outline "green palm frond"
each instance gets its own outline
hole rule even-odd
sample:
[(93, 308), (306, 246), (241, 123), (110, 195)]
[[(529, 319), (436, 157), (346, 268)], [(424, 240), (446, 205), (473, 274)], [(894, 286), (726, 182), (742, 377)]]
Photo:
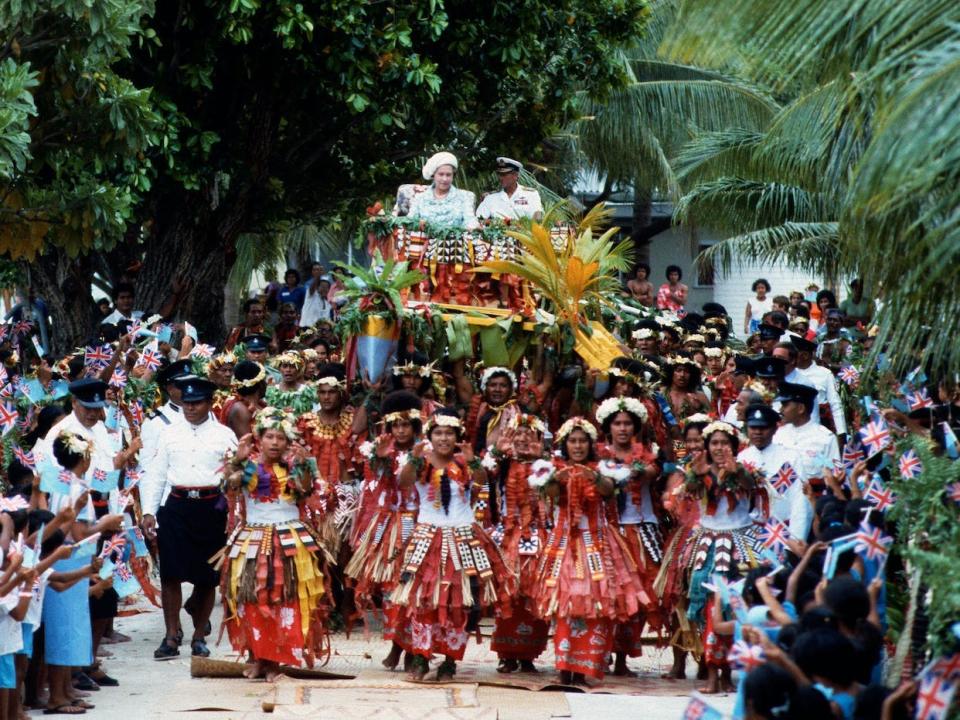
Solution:
[(795, 223), (791, 222), (731, 237), (713, 245), (698, 256), (696, 261), (698, 266), (715, 268), (728, 275), (743, 258), (771, 264), (784, 264), (807, 271), (815, 275), (827, 275), (833, 271), (837, 260), (838, 223)]

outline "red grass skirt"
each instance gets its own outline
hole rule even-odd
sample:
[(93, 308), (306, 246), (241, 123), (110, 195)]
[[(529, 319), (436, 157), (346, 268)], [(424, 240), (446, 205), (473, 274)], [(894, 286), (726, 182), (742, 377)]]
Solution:
[(554, 634), (554, 645), (557, 670), (580, 673), (593, 678), (602, 679), (607, 668), (607, 658), (612, 649), (613, 635), (613, 626), (609, 619), (557, 618)]
[(419, 522), (407, 544), (400, 579), (389, 600), (398, 607), (394, 641), (406, 650), (423, 655), (436, 653), (458, 658), (462, 657), (466, 636), (465, 630), (469, 614), (475, 608), (497, 607), (503, 616), (510, 613), (510, 597), (516, 594), (517, 583), (515, 575), (506, 565), (498, 547), (478, 524), (455, 527), (441, 527)]
[(497, 617), (491, 641), (491, 649), (502, 659), (508, 659), (534, 661), (546, 648), (549, 632), (549, 623), (536, 617), (527, 609), (525, 600), (521, 598), (514, 602), (510, 617)]
[(370, 517), (366, 529), (362, 531), (352, 557), (345, 569), (345, 574), (355, 581), (355, 601), (359, 607), (367, 608), (372, 607), (374, 595), (391, 591), (399, 579), (402, 565), (404, 548), (412, 533), (415, 522), (415, 513), (382, 509)]
[(536, 597), (536, 612), (542, 618), (577, 618), (596, 619), (605, 618), (626, 622), (643, 607), (650, 606), (654, 601), (641, 584), (637, 567), (623, 538), (600, 517), (598, 538), (593, 538), (588, 531), (577, 528), (570, 531), (565, 517), (561, 515), (549, 538), (538, 569), (538, 587)]

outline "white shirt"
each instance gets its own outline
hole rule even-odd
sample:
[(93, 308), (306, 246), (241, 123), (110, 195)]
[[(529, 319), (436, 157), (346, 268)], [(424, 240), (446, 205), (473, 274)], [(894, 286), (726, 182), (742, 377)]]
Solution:
[(21, 628), (21, 621), (15, 620), (9, 613), (17, 607), (20, 600), (19, 595), (20, 587), (19, 585), (4, 596), (0, 597), (0, 656), (16, 653), (23, 648), (23, 640)]
[(141, 482), (141, 499), (143, 515), (155, 515), (173, 486), (192, 488), (201, 488), (219, 485), (221, 478), (220, 473), (226, 452), (237, 448), (237, 438), (232, 430), (209, 417), (202, 423), (196, 426), (185, 420), (172, 424), (160, 435), (156, 454)]
[(142, 319), (144, 314), (143, 311), (138, 310), (134, 310), (129, 317), (123, 315), (120, 311), (115, 309), (112, 313), (102, 320), (100, 324), (117, 324), (121, 322), (129, 322), (133, 320), (137, 320)]
[(774, 435), (774, 442), (796, 451), (798, 458), (798, 464), (795, 468), (801, 480), (822, 476), (824, 468), (831, 466), (833, 462), (841, 459), (836, 435), (825, 427), (811, 420), (799, 427), (791, 424), (783, 424)]
[(749, 526), (754, 523), (754, 519), (751, 515), (749, 498), (743, 498), (738, 500), (732, 511), (728, 508), (728, 502), (726, 498), (722, 498), (717, 504), (716, 512), (712, 515), (706, 514), (706, 500), (701, 500), (700, 524), (704, 529), (722, 531), (732, 530)]
[(804, 384), (817, 389), (818, 393), (812, 415), (812, 419), (815, 423), (820, 421), (820, 414), (819, 405), (823, 403), (829, 404), (837, 434), (842, 435), (847, 435), (847, 426), (843, 408), (837, 388), (836, 379), (833, 374), (828, 368), (812, 363), (807, 369), (796, 368), (792, 375), (796, 375), (796, 380), (785, 379), (789, 382)]
[(142, 468), (149, 474), (150, 466), (155, 458), (160, 438), (165, 430), (176, 423), (182, 422), (183, 416), (180, 408), (168, 400), (142, 423), (141, 438), (143, 446), (139, 454), (139, 461)]
[[(40, 453), (36, 458), (38, 462), (47, 458), (54, 467), (59, 467), (53, 454), (53, 443), (62, 431), (68, 431), (94, 443), (90, 466), (82, 479), (84, 489), (89, 487), (93, 478), (93, 472), (98, 469), (110, 472), (114, 470), (114, 456), (122, 450), (122, 437), (119, 432), (110, 431), (102, 421), (98, 421), (90, 429), (82, 425), (73, 411), (53, 425), (47, 434), (35, 447)], [(114, 500), (118, 490), (112, 490), (109, 497)]]
[[(772, 489), (770, 493), (771, 502), (770, 507), (772, 516), (781, 521), (788, 523), (791, 536), (797, 539), (805, 541), (812, 523), (813, 511), (812, 506), (803, 493), (804, 483), (802, 479), (793, 483), (785, 493), (781, 494)], [(738, 462), (752, 465), (758, 468), (769, 479), (787, 462), (800, 474), (796, 452), (777, 443), (773, 442), (762, 450), (751, 444), (737, 455)]]
[(317, 322), (321, 320), (331, 320), (332, 309), (332, 305), (325, 296), (318, 291), (312, 293), (308, 286), (306, 290), (305, 298), (299, 322), (299, 327), (311, 327)]
[(35, 578), (32, 588), (32, 597), (25, 616), (23, 622), (31, 625), (34, 632), (38, 629), (42, 618), (42, 609), (43, 601), (50, 577), (55, 571), (52, 567), (46, 570), (39, 576)]
[(508, 195), (505, 190), (502, 190), (488, 194), (482, 201), (476, 211), (477, 217), (483, 219), (489, 218), (516, 219), (533, 216), (538, 213), (543, 213), (542, 202), (538, 191), (518, 184), (512, 195)]
[(422, 483), (418, 481), (414, 484), (420, 500), (417, 522), (442, 527), (455, 527), (473, 525), (475, 518), (469, 499), (469, 484), (466, 490), (466, 496), (463, 489), (455, 481), (450, 481), (451, 490), (448, 511), (445, 513), (442, 502), (438, 508), (434, 508), (434, 500), (429, 498), (431, 487), (430, 482)]

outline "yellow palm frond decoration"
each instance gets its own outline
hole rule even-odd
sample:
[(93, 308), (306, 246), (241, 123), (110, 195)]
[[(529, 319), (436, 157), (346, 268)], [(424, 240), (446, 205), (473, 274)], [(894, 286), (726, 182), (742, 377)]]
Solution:
[(473, 271), (515, 275), (529, 282), (537, 294), (549, 304), (544, 309), (554, 314), (558, 324), (569, 324), (577, 341), (577, 351), (593, 366), (608, 367), (611, 359), (621, 354), (615, 338), (604, 330), (596, 318), (590, 319), (585, 309), (590, 306), (609, 305), (606, 295), (619, 291), (619, 282), (616, 273), (631, 268), (633, 241), (625, 240), (615, 244), (611, 240), (620, 228), (611, 228), (596, 236), (591, 226), (606, 220), (604, 213), (593, 209), (585, 216), (578, 234), (569, 237), (562, 248), (554, 247), (548, 228), (533, 222), (528, 229), (511, 230), (507, 233), (519, 242), (521, 251), (515, 260), (495, 260), (478, 267)]

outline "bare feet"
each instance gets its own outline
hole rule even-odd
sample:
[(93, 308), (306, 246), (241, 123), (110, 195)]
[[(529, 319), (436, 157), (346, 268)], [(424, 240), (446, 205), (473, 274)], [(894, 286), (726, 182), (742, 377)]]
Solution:
[(635, 677), (637, 676), (635, 672), (629, 670), (626, 660), (626, 657), (618, 654), (612, 675), (619, 677)]
[(244, 677), (251, 680), (265, 677), (265, 663), (260, 660), (255, 660), (252, 664), (248, 665), (243, 672)]
[(501, 658), (496, 672), (503, 673), (512, 673), (518, 670), (519, 666), (519, 662), (515, 659)]
[(264, 662), (264, 677), (267, 682), (276, 682), (283, 674), (278, 663), (274, 662)]
[(402, 652), (402, 648), (394, 642), (388, 655), (382, 660), (382, 665), (389, 670), (394, 670), (397, 666), (399, 664)]
[(424, 656), (415, 655), (411, 663), (410, 670), (408, 674), (408, 679), (415, 681), (422, 681), (429, 670), (429, 662)]

